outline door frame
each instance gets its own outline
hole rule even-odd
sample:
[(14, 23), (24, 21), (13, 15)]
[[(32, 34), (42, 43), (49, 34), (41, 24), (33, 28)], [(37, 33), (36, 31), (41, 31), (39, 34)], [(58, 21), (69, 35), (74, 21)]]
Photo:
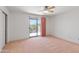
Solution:
[(5, 16), (5, 45), (7, 42), (7, 17), (8, 19), (7, 13), (6, 13), (2, 10), (0, 8), (0, 10)]
[(36, 36), (30, 36), (30, 29), (29, 32), (29, 38), (40, 36), (38, 34), (38, 20), (40, 19), (30, 19), (29, 17), (29, 29), (30, 27), (30, 20), (36, 20), (36, 33), (37, 31)]

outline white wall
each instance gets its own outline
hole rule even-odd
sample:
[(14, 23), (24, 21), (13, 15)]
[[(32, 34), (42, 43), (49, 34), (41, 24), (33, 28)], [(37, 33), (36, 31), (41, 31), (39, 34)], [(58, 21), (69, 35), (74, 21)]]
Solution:
[(29, 25), (29, 15), (20, 13), (12, 13), (10, 14), (9, 25), (9, 29), (8, 34), (9, 32), (8, 37), (8, 41), (11, 41), (19, 39), (24, 39), (28, 38), (29, 30), (28, 31)]
[(36, 17), (40, 19), (41, 16), (32, 15), (30, 14), (21, 13), (19, 12), (20, 13), (16, 12), (18, 13), (13, 12), (15, 13), (10, 13), (10, 15), (9, 24), (8, 22), (9, 26), (8, 29), (9, 27), (8, 36), (8, 41), (11, 41), (21, 39), (25, 39), (29, 38), (29, 16), (34, 17)]
[(3, 6), (0, 6), (0, 52), (5, 45), (5, 14), (2, 12), (5, 12), (8, 16), (9, 14), (9, 13), (7, 9)]
[(52, 35), (50, 34), (51, 32), (51, 28), (50, 30), (51, 25), (50, 21), (51, 23), (51, 16), (46, 16), (46, 35)]
[(79, 43), (79, 7), (76, 8), (71, 10), (57, 15), (55, 15), (51, 17), (51, 22), (50, 20), (51, 24), (51, 28), (50, 26), (51, 32), (51, 34), (56, 36), (59, 37), (60, 37), (73, 42)]
[[(25, 39), (29, 38), (29, 16), (33, 17), (37, 17), (37, 18), (41, 19), (41, 16), (34, 15), (30, 14), (27, 14), (18, 12), (14, 13), (16, 12), (12, 13), (14, 12), (10, 13), (8, 23), (8, 41), (11, 41), (21, 39)], [(48, 22), (49, 24), (48, 20), (49, 22), (49, 16), (46, 16), (47, 21), (46, 22), (46, 28), (47, 32), (46, 32), (48, 35), (49, 29), (48, 30), (49, 27)]]

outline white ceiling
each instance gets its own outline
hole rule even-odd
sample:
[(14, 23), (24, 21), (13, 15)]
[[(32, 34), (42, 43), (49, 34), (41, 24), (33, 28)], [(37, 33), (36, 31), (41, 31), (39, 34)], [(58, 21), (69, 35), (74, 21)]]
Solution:
[[(7, 8), (8, 8), (10, 12), (19, 12), (30, 13), (40, 15), (46, 15), (57, 14), (65, 12), (73, 9), (77, 7), (73, 6), (56, 6), (53, 13), (44, 14), (44, 13), (39, 11), (42, 9), (41, 6), (7, 6)], [(44, 7), (43, 5), (42, 7)]]

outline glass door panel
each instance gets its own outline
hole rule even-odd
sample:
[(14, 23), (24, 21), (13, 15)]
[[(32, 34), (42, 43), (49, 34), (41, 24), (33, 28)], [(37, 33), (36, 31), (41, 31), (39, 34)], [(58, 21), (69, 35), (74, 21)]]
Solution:
[(35, 20), (30, 19), (30, 28), (29, 26), (30, 33), (30, 37), (37, 36), (37, 21)]
[(40, 35), (40, 34), (41, 28), (40, 30), (41, 26), (40, 28), (41, 24), (41, 20), (35, 19), (30, 19), (30, 23), (29, 32), (30, 33), (29, 36), (32, 37)]
[(41, 20), (38, 20), (38, 35), (41, 35)]

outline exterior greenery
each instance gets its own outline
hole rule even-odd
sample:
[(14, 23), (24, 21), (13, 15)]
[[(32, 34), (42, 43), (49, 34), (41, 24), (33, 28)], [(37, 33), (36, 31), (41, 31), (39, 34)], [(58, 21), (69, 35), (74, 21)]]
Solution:
[(35, 29), (38, 27), (39, 29), (40, 25), (39, 23), (38, 25), (32, 24), (29, 29), (30, 31), (30, 33), (34, 33), (38, 30)]

